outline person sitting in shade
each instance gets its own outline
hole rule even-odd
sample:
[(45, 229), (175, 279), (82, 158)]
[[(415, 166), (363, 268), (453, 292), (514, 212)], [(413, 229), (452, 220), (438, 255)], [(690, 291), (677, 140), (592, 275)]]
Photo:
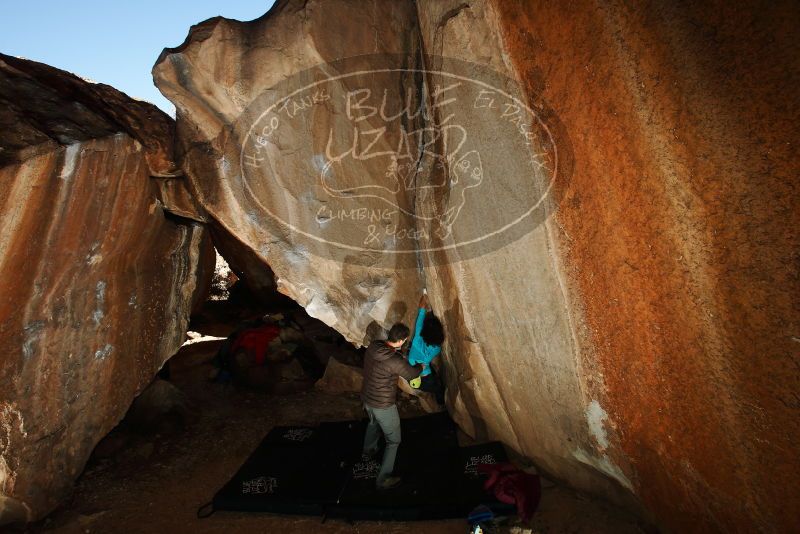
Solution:
[(423, 370), (419, 380), (410, 381), (410, 386), (435, 394), (438, 404), (443, 404), (444, 398), (442, 385), (432, 366), (433, 360), (440, 355), (442, 344), (445, 338), (442, 322), (430, 311), (427, 300), (427, 296), (424, 292), (419, 302), (414, 335), (412, 340), (408, 358), (410, 365), (423, 364)]

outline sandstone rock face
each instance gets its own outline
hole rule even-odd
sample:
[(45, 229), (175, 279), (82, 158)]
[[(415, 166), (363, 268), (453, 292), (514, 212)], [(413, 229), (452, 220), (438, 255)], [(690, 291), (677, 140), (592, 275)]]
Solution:
[(126, 419), (135, 430), (144, 434), (167, 433), (174, 429), (184, 427), (191, 411), (190, 403), (185, 393), (168, 381), (157, 378), (142, 391), (133, 401), (126, 415)]
[(586, 394), (588, 421), (608, 439), (607, 457), (621, 468), (644, 505), (659, 522), (674, 531), (793, 531), (800, 502), (800, 488), (793, 481), (800, 470), (798, 402), (798, 265), (800, 206), (797, 193), (800, 96), (791, 83), (800, 73), (800, 36), (797, 6), (787, 2), (758, 5), (625, 6), (621, 3), (582, 2), (569, 7), (537, 1), (522, 11), (514, 1), (495, 3), (504, 48), (531, 97), (546, 100), (571, 136), (574, 171), (552, 223), (575, 312), (582, 318), (576, 331)]
[(0, 369), (0, 523), (38, 519), (55, 507), (68, 493), (96, 443), (123, 417), (132, 399), (182, 343), (198, 282), (212, 266), (200, 266), (201, 252), (208, 249), (208, 234), (200, 224), (185, 224), (166, 218), (151, 176), (173, 173), (172, 121), (152, 105), (133, 100), (107, 86), (91, 84), (65, 72), (32, 62), (0, 55), (0, 186), (0, 273), (2, 277), (0, 332), (3, 356)]
[(791, 149), (797, 138), (798, 96), (789, 80), (798, 73), (797, 11), (779, 5), (735, 10), (646, 7), (636, 13), (623, 5), (584, 3), (569, 6), (489, 0), (394, 2), (316, 1), (280, 1), (268, 15), (248, 24), (216, 18), (194, 27), (182, 47), (165, 50), (153, 71), (158, 86), (175, 104), (187, 186), (225, 243), (224, 255), (239, 259), (249, 277), (270, 266), (281, 290), (357, 344), (368, 340), (375, 327), (413, 318), (413, 305), (424, 285), (447, 330), (445, 354), (449, 409), (466, 433), (500, 439), (558, 478), (638, 507), (658, 524), (670, 529), (787, 530), (800, 497), (790, 478), (798, 472), (797, 361), (796, 257), (800, 211), (793, 189), (798, 168)]
[[(426, 256), (426, 278), (432, 306), (446, 324), (448, 405), (456, 421), (468, 434), (499, 439), (533, 460), (545, 471), (576, 486), (627, 502), (634, 488), (623, 459), (608, 455), (613, 451), (601, 414), (590, 414), (591, 407), (600, 405), (586, 385), (596, 380), (602, 393), (602, 375), (583, 359), (577, 337), (581, 319), (580, 309), (569, 293), (559, 251), (559, 241), (551, 214), (558, 199), (555, 194), (544, 197), (546, 212), (522, 221), (522, 231), (512, 243), (473, 257), (463, 255), (461, 249), (438, 251)], [(538, 181), (543, 191), (550, 184), (563, 190), (568, 187), (571, 174), (571, 132), (564, 131), (547, 101), (529, 93), (508, 60), (497, 10), (491, 2), (418, 2), (420, 32), (426, 47), (440, 56), (482, 62), (509, 78), (511, 87), (490, 87), (470, 104), (489, 106), (494, 113), (461, 123), (471, 132), (491, 134), (479, 144), (480, 155), (496, 153), (502, 156), (486, 168), (489, 180), (479, 215), (489, 222), (508, 208), (505, 199), (494, 191), (504, 187), (533, 206), (539, 200), (521, 188), (525, 181)], [(529, 147), (513, 144), (517, 132), (507, 127), (518, 119), (535, 134)], [(501, 94), (501, 89), (519, 95), (517, 103)], [(522, 154), (538, 156), (536, 165), (529, 165)], [(547, 132), (536, 132), (535, 120), (544, 122)], [(431, 85), (445, 82), (435, 73)], [(465, 103), (461, 98), (448, 113)], [(524, 104), (532, 111), (521, 113)]]
[[(312, 68), (329, 60), (379, 52), (404, 54), (418, 46), (417, 34), (407, 31), (415, 26), (416, 12), (412, 2), (396, 2), (389, 11), (376, 4), (367, 9), (357, 2), (310, 2), (303, 10), (298, 2), (279, 2), (273, 15), (248, 23), (216, 18), (195, 26), (187, 42), (178, 49), (165, 50), (153, 72), (158, 87), (176, 104), (184, 168), (189, 178), (188, 186), (211, 221), (217, 247), (235, 271), (244, 273), (250, 287), (272, 289), (276, 278), (279, 289), (302, 304), (311, 315), (336, 328), (354, 343), (364, 344), (368, 325), (406, 318), (408, 310), (404, 297), (418, 290), (415, 255), (384, 255), (381, 247), (360, 247), (348, 240), (353, 229), (365, 230), (370, 216), (379, 218), (392, 209), (398, 213), (392, 221), (407, 231), (413, 227), (413, 218), (391, 206), (398, 205), (413, 213), (414, 188), (391, 191), (380, 188), (347, 207), (328, 209), (341, 191), (354, 184), (330, 184), (315, 180), (327, 164), (326, 152), (344, 153), (356, 141), (344, 96), (361, 80), (343, 79), (313, 87), (315, 76), (335, 77), (335, 69), (359, 70), (358, 58), (347, 65)], [(352, 171), (364, 176), (387, 174), (389, 157), (356, 160), (345, 172), (343, 163), (335, 162), (326, 170), (332, 176)], [(284, 122), (270, 143), (261, 144), (260, 136), (276, 114), (261, 116), (271, 106), (281, 105), (280, 98), (312, 84), (278, 112)], [(386, 73), (372, 84), (376, 91), (401, 85), (407, 74)], [(401, 141), (399, 129), (379, 140), (369, 151), (378, 152)], [(391, 109), (402, 109), (406, 95), (393, 90), (388, 97)], [(276, 181), (284, 178), (295, 183), (283, 190)], [(329, 16), (336, 11), (339, 24), (331, 26)], [(276, 161), (278, 167), (259, 163)], [(282, 83), (279, 91), (266, 91)]]
[(324, 375), (321, 379), (316, 382), (315, 387), (320, 390), (325, 392), (334, 394), (339, 393), (360, 393), (363, 385), (363, 369), (341, 363), (334, 358), (330, 358), (326, 367)]

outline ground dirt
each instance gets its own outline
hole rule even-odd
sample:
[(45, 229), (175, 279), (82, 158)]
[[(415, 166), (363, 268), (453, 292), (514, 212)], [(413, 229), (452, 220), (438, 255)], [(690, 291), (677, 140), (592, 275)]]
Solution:
[[(361, 418), (362, 411), (357, 394), (326, 394), (313, 389), (280, 396), (239, 389), (233, 386), (213, 383), (208, 379), (214, 368), (210, 361), (220, 345), (219, 341), (199, 341), (185, 347), (170, 361), (170, 381), (187, 395), (192, 410), (185, 424), (160, 425), (157, 433), (148, 435), (125, 427), (124, 423), (104, 441), (102, 455), (99, 447), (76, 486), (72, 498), (45, 520), (17, 531), (68, 533), (142, 532), (199, 533), (223, 532), (338, 533), (464, 533), (469, 531), (465, 520), (401, 523), (328, 521), (323, 523), (318, 518), (245, 513), (218, 512), (208, 519), (197, 519), (196, 513), (235, 472), (271, 428), (276, 425), (311, 424), (327, 421)], [(498, 531), (545, 533), (637, 533), (643, 531), (634, 517), (602, 501), (578, 494), (564, 487), (546, 481), (541, 507), (531, 525), (521, 525), (516, 518), (509, 519)], [(403, 398), (400, 404), (402, 417), (423, 414), (415, 399)], [(218, 323), (213, 327), (217, 336), (225, 329)]]

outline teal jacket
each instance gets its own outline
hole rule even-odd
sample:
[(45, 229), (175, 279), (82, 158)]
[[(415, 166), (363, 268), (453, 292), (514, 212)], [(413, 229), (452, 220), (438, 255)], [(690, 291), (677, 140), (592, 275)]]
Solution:
[(420, 334), (421, 332), (426, 312), (425, 308), (420, 308), (417, 316), (414, 335), (409, 352), (409, 364), (414, 365), (420, 363), (424, 364), (424, 369), (420, 376), (428, 376), (431, 372), (430, 363), (432, 359), (439, 355), (441, 351), (441, 346), (435, 345), (430, 345), (424, 342)]

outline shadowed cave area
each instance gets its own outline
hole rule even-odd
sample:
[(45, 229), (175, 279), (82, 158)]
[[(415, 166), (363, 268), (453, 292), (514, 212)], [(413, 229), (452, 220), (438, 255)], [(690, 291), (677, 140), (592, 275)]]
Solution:
[[(153, 83), (176, 107), (175, 118), (142, 100), (43, 63), (0, 53), (0, 398), (0, 527), (19, 532), (218, 532), (235, 530), (281, 532), (509, 532), (794, 532), (800, 507), (798, 388), (800, 210), (796, 150), (800, 120), (800, 11), (796, 3), (557, 3), (499, 0), (282, 0), (251, 22), (215, 17), (188, 28), (185, 41), (154, 58)], [(384, 427), (376, 450), (361, 451), (371, 418)], [(417, 328), (421, 311), (440, 320), (444, 339)], [(402, 433), (393, 472), (381, 468), (396, 446), (394, 405)]]
[[(191, 318), (187, 340), (178, 352), (166, 362), (156, 378), (135, 401), (121, 423), (99, 442), (79, 482), (75, 505), (52, 518), (53, 525), (95, 515), (94, 507), (106, 499), (105, 492), (130, 494), (132, 485), (146, 501), (163, 500), (166, 494), (178, 488), (163, 485), (164, 477), (190, 480), (200, 490), (202, 478), (212, 482), (206, 492), (214, 492), (223, 480), (205, 473), (210, 466), (224, 478), (237, 461), (241, 462), (255, 447), (269, 428), (279, 424), (310, 424), (333, 418), (361, 418), (355, 384), (342, 384), (342, 389), (314, 387), (323, 374), (328, 358), (334, 358), (346, 366), (361, 367), (364, 350), (357, 350), (336, 331), (309, 316), (293, 301), (276, 292), (263, 294), (258, 299), (248, 290), (244, 281), (231, 272), (224, 261), (217, 255), (217, 265), (207, 300)], [(220, 350), (227, 337), (235, 340), (237, 332), (257, 329), (273, 321), (264, 316), (280, 317), (281, 333), (267, 352), (281, 359), (257, 366), (243, 354), (252, 347), (230, 354), (232, 362), (221, 375)], [(167, 519), (163, 515), (149, 525), (156, 530)], [(162, 513), (171, 514), (177, 510), (166, 507)], [(142, 503), (136, 503), (129, 511), (139, 510)], [(281, 527), (303, 532), (304, 527)], [(293, 354), (283, 354), (288, 345)], [(209, 498), (199, 490), (197, 497)]]
[[(130, 527), (143, 532), (168, 528), (205, 531), (270, 528), (285, 532), (307, 532), (320, 527), (317, 519), (277, 515), (265, 522), (262, 516), (220, 512), (198, 523), (192, 505), (205, 503), (248, 457), (271, 427), (316, 425), (326, 421), (357, 420), (365, 417), (359, 393), (365, 349), (356, 349), (336, 331), (306, 313), (297, 303), (276, 292), (255, 297), (243, 280), (231, 271), (219, 254), (207, 301), (191, 317), (186, 340), (178, 352), (167, 360), (155, 378), (134, 401), (120, 423), (96, 445), (69, 499), (46, 519), (24, 528), (19, 524), (14, 530), (38, 532), (105, 531)], [(632, 514), (612, 504), (580, 494), (566, 486), (545, 479), (542, 504), (532, 525), (522, 524), (518, 518), (508, 517), (501, 528), (533, 528), (543, 532), (596, 531), (599, 525), (608, 532), (648, 532), (648, 527)], [(278, 316), (281, 333), (266, 351), (268, 363), (256, 367), (244, 354), (229, 376), (220, 376), (219, 354), (223, 343), (239, 334), (271, 323)], [(432, 398), (423, 399), (401, 391), (397, 403), (402, 418), (411, 418), (442, 410)], [(434, 532), (464, 532), (464, 519), (415, 522), (416, 528)], [(403, 531), (407, 523), (359, 523), (359, 532)], [(332, 519), (332, 531), (349, 531), (349, 524)], [(460, 444), (469, 445), (476, 441), (462, 433), (458, 437)], [(534, 466), (521, 457), (516, 459), (530, 469)], [(280, 355), (280, 361), (268, 362), (272, 355)], [(287, 347), (293, 351), (291, 358), (285, 355)]]

